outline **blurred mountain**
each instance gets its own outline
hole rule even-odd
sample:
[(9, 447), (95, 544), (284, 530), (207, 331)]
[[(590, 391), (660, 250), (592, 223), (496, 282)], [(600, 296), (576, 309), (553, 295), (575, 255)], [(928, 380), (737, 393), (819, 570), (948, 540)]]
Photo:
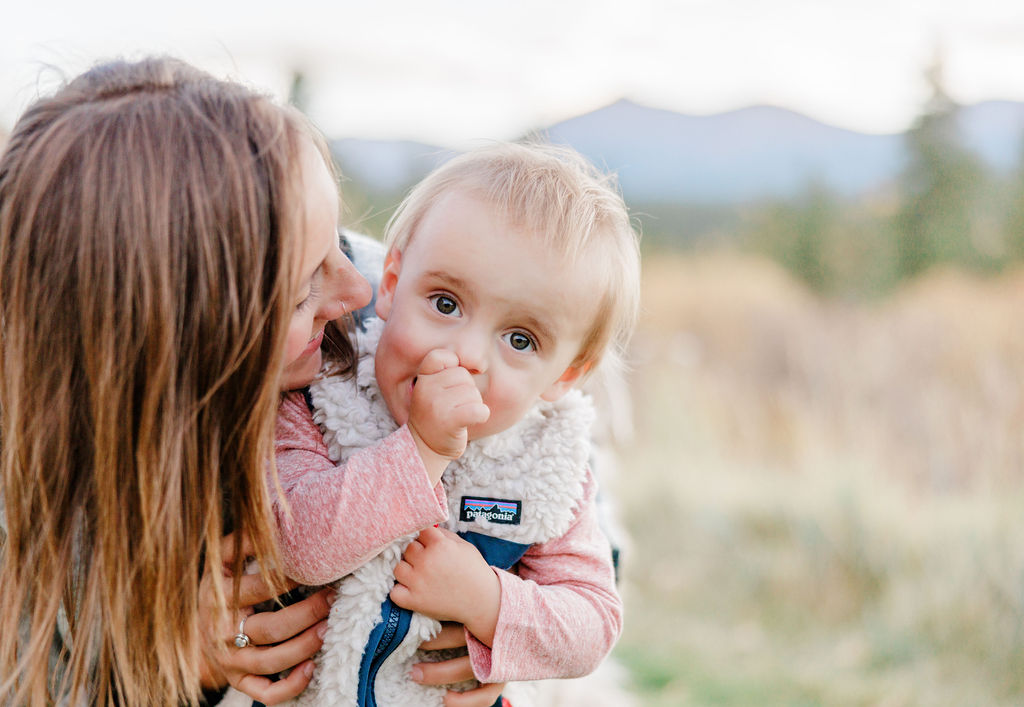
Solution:
[(1024, 102), (1002, 101), (989, 101), (962, 108), (959, 115), (961, 134), (965, 145), (981, 157), (990, 167), (1005, 172), (1019, 167), (1024, 159)]
[(895, 135), (867, 135), (832, 127), (786, 109), (758, 106), (710, 116), (691, 116), (641, 106), (625, 100), (552, 126), (546, 132), (552, 141), (571, 145), (602, 166), (617, 172), (625, 196), (630, 200), (738, 202), (766, 196), (783, 197), (799, 194), (811, 181), (821, 181), (842, 194), (854, 194), (879, 184), (897, 172), (900, 166), (900, 137)]
[[(764, 105), (714, 115), (690, 116), (621, 101), (538, 131), (554, 142), (571, 145), (603, 168), (616, 172), (625, 198), (632, 203), (667, 202), (733, 204), (766, 197), (786, 198), (801, 194), (812, 182), (824, 185), (841, 196), (853, 197), (883, 188), (897, 176), (905, 160), (902, 134), (866, 134), (831, 126), (789, 110)], [(371, 190), (394, 193), (408, 186), (452, 153), (442, 148), (416, 143), (344, 139), (330, 145), (344, 172)], [(960, 122), (964, 143), (994, 169), (1007, 171), (1021, 162), (1024, 127), (1024, 102), (992, 101), (962, 108)]]

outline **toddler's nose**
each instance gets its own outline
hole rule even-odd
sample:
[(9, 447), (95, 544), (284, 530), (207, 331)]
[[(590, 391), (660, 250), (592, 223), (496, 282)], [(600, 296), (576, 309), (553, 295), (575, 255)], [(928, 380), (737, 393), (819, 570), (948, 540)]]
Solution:
[(472, 331), (466, 331), (460, 336), (456, 345), (456, 351), (460, 365), (474, 375), (487, 371), (487, 346), (486, 337)]

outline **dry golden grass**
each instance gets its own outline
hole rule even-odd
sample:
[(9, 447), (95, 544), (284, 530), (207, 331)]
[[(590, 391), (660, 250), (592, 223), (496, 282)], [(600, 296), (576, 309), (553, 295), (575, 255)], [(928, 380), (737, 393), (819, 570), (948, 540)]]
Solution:
[(627, 629), (618, 654), (630, 666), (647, 705), (908, 705), (1024, 704), (1024, 523), (1019, 522), (1024, 483), (1024, 273), (983, 282), (954, 272), (936, 272), (883, 301), (865, 304), (820, 301), (768, 262), (730, 255), (649, 258), (645, 265), (645, 313), (636, 338), (632, 379), (636, 428), (616, 490), (634, 540), (626, 564)]
[(767, 262), (728, 256), (707, 256), (699, 259), (663, 258), (645, 264), (645, 316), (636, 340), (637, 396), (661, 383), (649, 380), (648, 372), (688, 379), (703, 417), (731, 452), (776, 461), (787, 467), (800, 466), (816, 448), (847, 449), (890, 477), (932, 490), (1004, 484), (1024, 479), (1024, 271), (986, 282), (953, 272), (936, 272), (880, 303), (857, 305), (819, 301), (793, 283), (781, 270)]

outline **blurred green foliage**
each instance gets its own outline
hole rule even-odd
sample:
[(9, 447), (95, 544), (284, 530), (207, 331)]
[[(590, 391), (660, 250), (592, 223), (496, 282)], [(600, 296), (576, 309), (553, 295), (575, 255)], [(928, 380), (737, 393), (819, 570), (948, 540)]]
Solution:
[(980, 230), (978, 207), (988, 176), (979, 160), (961, 145), (958, 138), (956, 117), (957, 107), (942, 88), (939, 71), (936, 67), (929, 73), (932, 95), (924, 110), (905, 137), (908, 162), (899, 185), (900, 204), (895, 216), (897, 271), (900, 276), (913, 276), (938, 263), (957, 263), (983, 269), (998, 267), (1002, 250), (996, 240), (984, 237)]

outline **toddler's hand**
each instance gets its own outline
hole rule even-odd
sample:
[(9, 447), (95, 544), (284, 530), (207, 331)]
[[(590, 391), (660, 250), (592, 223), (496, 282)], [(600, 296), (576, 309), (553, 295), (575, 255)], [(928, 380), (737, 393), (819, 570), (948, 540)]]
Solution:
[(476, 547), (446, 529), (428, 527), (421, 531), (416, 539), (409, 544), (394, 572), (396, 583), (389, 595), (398, 606), (422, 613), (442, 621), (456, 621), (461, 623), (479, 640), (488, 646), (492, 644), (500, 604), (501, 590), (498, 578)]
[(408, 425), (413, 434), (435, 454), (450, 459), (458, 458), (464, 451), (468, 440), (468, 426), (487, 421), (490, 411), (484, 403), (469, 371), (461, 366), (455, 353), (445, 349), (435, 349), (426, 355), (420, 365), (412, 392)]

